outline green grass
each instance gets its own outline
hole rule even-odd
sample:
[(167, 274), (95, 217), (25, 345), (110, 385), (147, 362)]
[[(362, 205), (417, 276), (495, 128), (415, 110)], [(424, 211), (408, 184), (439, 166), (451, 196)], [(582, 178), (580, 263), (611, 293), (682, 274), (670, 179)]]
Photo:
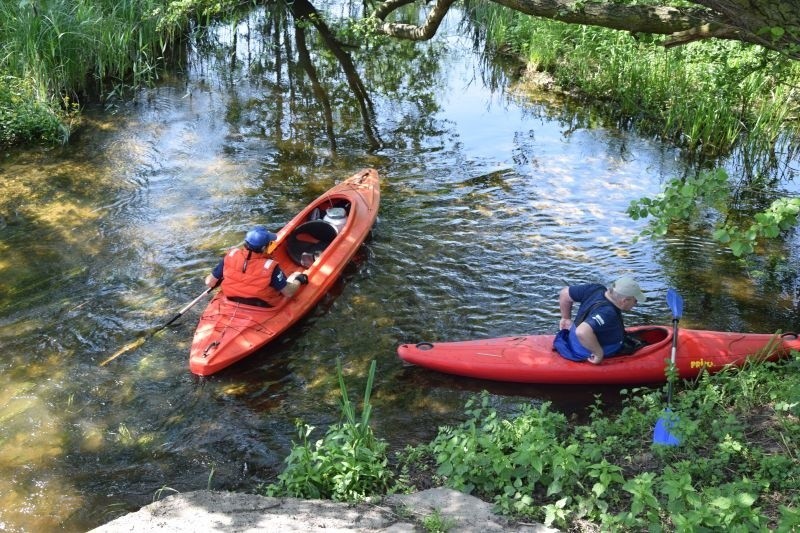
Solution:
[(0, 73), (4, 74), (0, 87), (0, 143), (8, 145), (35, 142), (53, 143), (66, 141), (80, 102), (102, 99), (127, 87), (137, 87), (152, 80), (163, 63), (169, 44), (179, 37), (187, 19), (166, 13), (167, 7), (177, 5), (167, 0), (51, 0), (45, 2), (2, 0), (0, 4)]
[(193, 19), (200, 30), (219, 17), (232, 16), (255, 3), (237, 0), (0, 0), (0, 145), (65, 142), (78, 114), (78, 107), (87, 101), (102, 101), (149, 83), (158, 77), (160, 68), (173, 59), (172, 50), (185, 36)]
[(635, 38), (629, 33), (588, 26), (571, 25), (524, 15), (488, 2), (470, 2), (468, 18), (477, 31), (496, 47), (505, 49), (520, 57), (533, 69), (550, 72), (562, 88), (604, 108), (612, 118), (623, 124), (633, 123), (645, 133), (659, 135), (693, 151), (714, 157), (727, 154), (736, 146), (742, 146), (752, 158), (766, 164), (774, 157), (774, 150), (784, 142), (795, 143), (798, 130), (798, 83), (800, 79), (800, 65), (775, 53), (736, 42), (715, 40), (695, 43), (667, 50), (657, 45), (659, 37), (640, 35)]

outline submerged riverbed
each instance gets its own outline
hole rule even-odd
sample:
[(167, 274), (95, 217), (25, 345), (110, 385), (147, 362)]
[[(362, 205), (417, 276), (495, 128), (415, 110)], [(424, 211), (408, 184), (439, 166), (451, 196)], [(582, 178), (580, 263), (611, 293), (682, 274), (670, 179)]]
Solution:
[[(686, 299), (681, 325), (698, 328), (770, 332), (798, 328), (797, 242), (787, 242), (783, 266), (766, 265), (756, 278), (699, 227), (660, 241), (634, 240), (647, 222), (630, 220), (624, 212), (631, 200), (658, 193), (664, 181), (684, 173), (688, 165), (676, 150), (632, 133), (595, 126), (585, 112), (556, 97), (506, 91), (505, 77), (497, 90), (470, 42), (444, 34), (431, 43), (352, 57), (368, 97), (352, 93), (346, 68), (329, 57), (313, 56), (328, 98), (312, 90), (302, 57), (271, 29), (262, 10), (234, 29), (226, 26), (191, 50), (188, 69), (138, 93), (133, 101), (86, 113), (89, 125), (65, 148), (8, 153), (0, 162), (0, 286), (0, 529), (15, 531), (86, 530), (171, 492), (210, 488), (249, 491), (275, 478), (292, 444), (297, 417), (322, 430), (339, 419), (336, 361), (342, 362), (352, 399), (361, 396), (371, 360), (379, 365), (372, 398), (374, 431), (396, 449), (431, 439), (440, 425), (460, 422), (464, 401), (486, 388), (496, 409), (510, 413), (519, 402), (552, 401), (559, 410), (581, 413), (597, 396), (614, 405), (618, 388), (554, 387), (491, 383), (403, 367), (394, 352), (399, 343), (555, 331), (558, 321), (557, 292), (567, 283), (611, 280), (623, 273), (634, 275), (651, 298), (627, 317), (627, 323), (670, 323), (665, 290), (674, 286)], [(253, 223), (277, 229), (325, 189), (363, 167), (377, 167), (383, 181), (378, 225), (359, 259), (313, 313), (267, 349), (210, 378), (197, 378), (188, 371), (188, 349), (202, 303), (175, 324), (105, 367), (99, 364), (122, 346), (165, 321), (205, 289), (201, 281), (227, 247), (237, 244)]]

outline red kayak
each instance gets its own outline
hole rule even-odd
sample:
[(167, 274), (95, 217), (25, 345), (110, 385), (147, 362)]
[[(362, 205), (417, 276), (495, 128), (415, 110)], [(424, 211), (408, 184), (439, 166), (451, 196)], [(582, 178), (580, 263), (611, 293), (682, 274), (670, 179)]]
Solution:
[(367, 237), (377, 217), (380, 199), (379, 176), (375, 169), (364, 169), (331, 188), (310, 204), (277, 233), (277, 240), (271, 244), (271, 256), (279, 262), (287, 277), (294, 272), (307, 272), (309, 284), (301, 286), (293, 298), (286, 298), (277, 307), (265, 308), (230, 301), (218, 292), (201, 316), (192, 341), (189, 365), (192, 373), (202, 376), (211, 375), (253, 353), (273, 340), (308, 313), (329, 290)]
[[(423, 342), (416, 344), (403, 344), (396, 349), (399, 357), (406, 362), (440, 372), (475, 378), (499, 381), (545, 384), (643, 384), (665, 382), (665, 371), (671, 356), (672, 328), (664, 326), (638, 326), (626, 330), (646, 344), (632, 354), (607, 357), (598, 365), (585, 362), (573, 362), (562, 357), (552, 348), (554, 335), (533, 335), (453, 342)], [(748, 358), (755, 357), (764, 360), (772, 360), (788, 355), (791, 350), (800, 350), (800, 340), (796, 334), (786, 333), (782, 335), (737, 333), (684, 329), (678, 329), (676, 365), (680, 378), (694, 378), (703, 368), (712, 373), (717, 372), (729, 365), (741, 366)]]

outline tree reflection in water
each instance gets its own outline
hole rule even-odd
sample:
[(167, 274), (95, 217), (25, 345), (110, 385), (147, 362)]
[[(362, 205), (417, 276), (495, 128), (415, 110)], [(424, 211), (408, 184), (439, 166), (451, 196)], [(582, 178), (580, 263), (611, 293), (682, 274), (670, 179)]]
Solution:
[[(440, 56), (443, 42), (415, 43), (397, 41), (384, 36), (365, 36), (345, 26), (349, 18), (340, 23), (329, 13), (320, 11), (307, 0), (298, 0), (288, 5), (279, 3), (261, 7), (243, 16), (226, 30), (196, 36), (196, 53), (188, 62), (201, 78), (225, 83), (231, 95), (226, 120), (243, 134), (262, 135), (275, 141), (284, 156), (302, 157), (303, 148), (318, 149), (323, 146), (336, 154), (345, 138), (370, 152), (398, 143), (405, 144), (408, 138), (438, 134), (442, 127), (432, 127), (438, 105), (432, 93), (442, 84), (434, 79), (441, 74)], [(381, 121), (400, 125), (401, 131), (382, 131)], [(392, 107), (382, 116), (377, 110), (383, 103)]]

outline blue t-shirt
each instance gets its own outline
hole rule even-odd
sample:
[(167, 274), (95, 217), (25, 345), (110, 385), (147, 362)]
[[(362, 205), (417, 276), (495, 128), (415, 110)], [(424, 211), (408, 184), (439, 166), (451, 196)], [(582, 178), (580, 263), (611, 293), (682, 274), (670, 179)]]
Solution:
[(570, 346), (577, 355), (588, 357), (591, 353), (580, 344), (575, 333), (575, 328), (584, 322), (590, 326), (595, 334), (606, 356), (615, 354), (621, 347), (624, 336), (624, 327), (620, 310), (604, 296), (606, 289), (602, 284), (582, 284), (569, 287), (569, 295), (572, 300), (580, 303), (575, 322), (569, 333)]

